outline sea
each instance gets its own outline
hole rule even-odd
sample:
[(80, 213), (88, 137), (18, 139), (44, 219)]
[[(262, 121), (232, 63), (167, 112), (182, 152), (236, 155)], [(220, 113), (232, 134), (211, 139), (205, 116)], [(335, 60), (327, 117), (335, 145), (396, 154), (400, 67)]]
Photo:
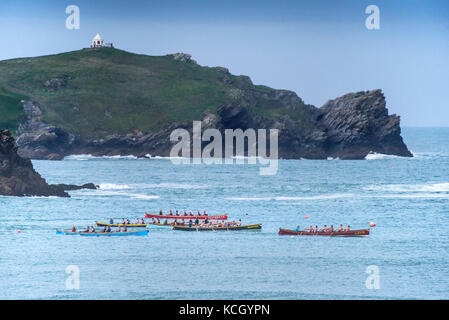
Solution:
[[(365, 160), (280, 160), (276, 175), (260, 175), (258, 164), (175, 164), (168, 158), (96, 157), (85, 155), (70, 156), (61, 161), (33, 161), (35, 169), (50, 183), (84, 184), (91, 181), (101, 187), (97, 190), (70, 191), (71, 198), (41, 197), (0, 197), (0, 299), (449, 299), (449, 128), (403, 128), (402, 135), (414, 158), (369, 154)], [(206, 211), (210, 214), (227, 214), (231, 220), (242, 220), (243, 224), (262, 223), (262, 230), (226, 232), (193, 232), (175, 231), (166, 227), (149, 227), (149, 236), (131, 237), (89, 237), (57, 235), (56, 229), (86, 228), (100, 221), (143, 218), (146, 212), (157, 212), (161, 209), (165, 212), (169, 210)], [(369, 228), (371, 222), (376, 223), (368, 237), (295, 237), (278, 235), (279, 228), (350, 225), (352, 229)]]

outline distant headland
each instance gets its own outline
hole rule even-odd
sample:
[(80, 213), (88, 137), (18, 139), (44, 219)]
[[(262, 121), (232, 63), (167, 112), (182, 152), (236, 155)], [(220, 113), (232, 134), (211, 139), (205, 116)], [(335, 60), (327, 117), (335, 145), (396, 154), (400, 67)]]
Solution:
[(154, 156), (168, 156), (172, 145), (169, 138), (171, 132), (177, 128), (189, 129), (193, 120), (202, 120), (203, 128), (232, 129), (239, 128), (243, 130), (248, 128), (279, 129), (279, 157), (287, 159), (325, 159), (329, 157), (343, 159), (363, 159), (371, 152), (409, 157), (413, 156), (402, 140), (399, 115), (388, 115), (385, 98), (380, 89), (351, 93), (329, 101), (320, 108), (307, 104), (292, 91), (275, 89), (260, 85), (254, 85), (249, 77), (232, 75), (226, 68), (200, 66), (189, 54), (179, 53), (162, 56), (151, 56), (131, 53), (114, 48), (112, 44), (106, 44), (98, 33), (92, 40), (90, 48), (54, 55), (0, 61), (0, 114), (4, 115), (0, 121), (0, 126), (10, 130), (17, 139), (19, 155), (33, 159), (60, 159), (72, 154), (113, 155), (134, 155), (140, 157), (150, 154)]

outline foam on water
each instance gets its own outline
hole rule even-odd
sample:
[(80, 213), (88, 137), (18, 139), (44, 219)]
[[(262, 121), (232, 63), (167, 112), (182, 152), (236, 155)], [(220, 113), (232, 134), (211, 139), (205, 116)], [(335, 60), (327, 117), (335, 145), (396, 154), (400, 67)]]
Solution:
[(133, 155), (127, 155), (123, 156), (119, 155), (109, 156), (94, 156), (90, 154), (79, 154), (77, 155), (71, 155), (67, 156), (62, 160), (74, 160), (83, 161), (101, 159), (110, 159), (127, 160), (144, 159), (146, 158), (139, 158)]
[(111, 183), (100, 183), (99, 186), (101, 190), (117, 190), (128, 189), (131, 188), (127, 185), (123, 185)]
[(344, 198), (350, 198), (354, 196), (353, 194), (325, 194), (327, 195), (304, 196), (289, 196), (267, 197), (232, 197), (226, 198), (227, 200), (242, 201), (273, 201), (271, 200), (280, 201), (290, 201), (313, 200), (328, 200)]
[(365, 190), (370, 191), (374, 191), (397, 192), (449, 192), (449, 182), (445, 182), (441, 183), (417, 184), (397, 184), (375, 185), (371, 185), (364, 187)]
[(400, 157), (393, 155), (388, 155), (379, 153), (371, 152), (367, 155), (366, 154), (365, 160), (376, 160), (391, 159), (395, 159), (400, 158)]
[(75, 198), (83, 198), (87, 196), (90, 197), (115, 197), (133, 199), (158, 199), (161, 197), (157, 195), (151, 195), (136, 193), (125, 192), (119, 191), (112, 191), (104, 190), (104, 191), (100, 189), (101, 190), (91, 191), (92, 190), (86, 191), (82, 190), (73, 192), (72, 196)]

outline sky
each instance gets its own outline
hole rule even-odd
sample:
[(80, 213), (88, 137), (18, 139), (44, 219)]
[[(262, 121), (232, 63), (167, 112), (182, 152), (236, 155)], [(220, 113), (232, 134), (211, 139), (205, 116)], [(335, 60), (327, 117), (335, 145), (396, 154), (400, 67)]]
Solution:
[[(250, 0), (207, 1), (201, 0), (142, 1), (90, 0), (0, 0), (0, 60), (45, 55), (76, 50), (90, 46), (90, 42), (97, 32), (108, 42), (113, 42), (117, 48), (132, 52), (153, 55), (162, 55), (178, 52), (190, 53), (199, 64), (207, 66), (224, 66), (237, 75), (249, 75), (253, 83), (295, 91), (305, 102), (319, 107), (327, 101), (347, 93), (380, 88), (385, 94), (389, 111), (401, 115), (401, 126), (449, 126), (449, 0), (383, 0), (379, 1), (371, 0), (260, 1)], [(66, 29), (66, 8), (70, 5), (77, 5), (80, 10), (80, 29), (72, 30)], [(368, 30), (364, 21), (370, 16), (364, 11), (369, 4), (379, 7), (380, 29)]]

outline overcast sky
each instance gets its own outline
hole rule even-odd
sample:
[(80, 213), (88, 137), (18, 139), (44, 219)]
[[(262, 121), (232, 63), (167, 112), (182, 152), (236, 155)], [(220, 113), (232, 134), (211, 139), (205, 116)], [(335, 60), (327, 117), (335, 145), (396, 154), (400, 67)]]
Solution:
[[(328, 100), (350, 92), (380, 88), (384, 91), (390, 112), (401, 116), (403, 126), (449, 126), (449, 0), (365, 1), (359, 0), (319, 1), (243, 1), (197, 1), (173, 0), (169, 1), (57, 0), (0, 0), (0, 60), (19, 57), (37, 56), (75, 50), (89, 46), (92, 38), (98, 31), (107, 42), (113, 42), (117, 48), (133, 52), (155, 55), (187, 51), (201, 65), (226, 67), (234, 74), (249, 75), (255, 84), (264, 84), (275, 88), (293, 90), (307, 103), (320, 106)], [(380, 30), (369, 30), (365, 27), (366, 7), (373, 4), (380, 8)], [(77, 5), (80, 10), (80, 30), (68, 30), (65, 26), (67, 5)]]

